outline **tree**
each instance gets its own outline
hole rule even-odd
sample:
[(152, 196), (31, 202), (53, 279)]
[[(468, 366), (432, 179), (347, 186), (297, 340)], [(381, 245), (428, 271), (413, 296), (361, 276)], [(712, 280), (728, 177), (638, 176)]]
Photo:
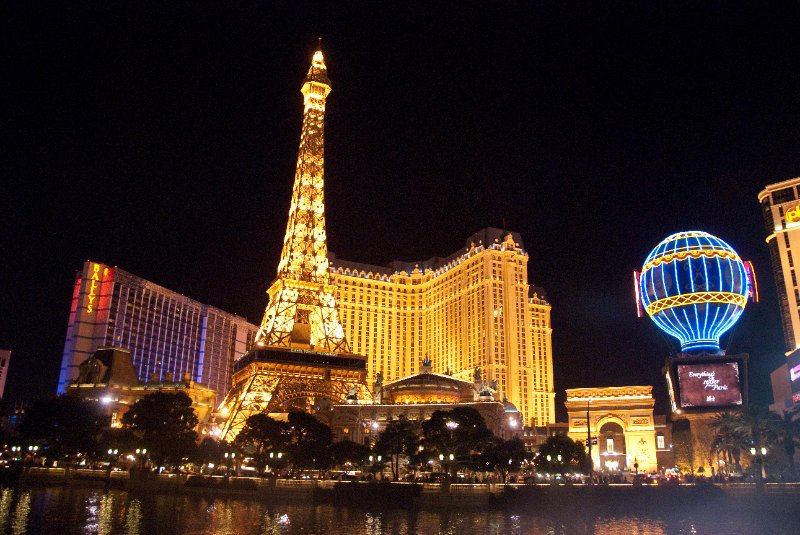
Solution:
[(420, 428), (416, 423), (409, 420), (402, 414), (399, 419), (389, 421), (385, 429), (380, 434), (375, 446), (376, 452), (389, 458), (393, 479), (397, 480), (399, 476), (400, 461), (401, 457), (405, 456), (409, 458), (417, 452), (420, 442), (418, 433)]
[(776, 419), (772, 433), (776, 445), (782, 447), (788, 458), (791, 480), (797, 480), (797, 472), (794, 460), (794, 456), (797, 448), (800, 444), (800, 421), (797, 417), (800, 413), (800, 408), (796, 408), (790, 411), (785, 411), (778, 421)]
[(167, 463), (177, 463), (185, 456), (191, 455), (196, 445), (197, 435), (193, 428), (199, 423), (190, 399), (184, 392), (172, 393), (155, 392), (140, 399), (122, 417), (123, 426), (130, 429), (140, 437), (144, 445), (149, 451), (150, 457), (160, 464)]
[(348, 440), (336, 442), (329, 446), (329, 455), (334, 466), (340, 467), (349, 465), (360, 466), (366, 462), (369, 456), (370, 451), (367, 446)]
[(258, 463), (260, 469), (267, 465), (269, 453), (278, 453), (287, 448), (287, 438), (284, 434), (285, 424), (277, 421), (265, 414), (254, 414), (247, 419), (243, 428), (234, 440), (235, 446), (253, 456)]
[(537, 471), (551, 473), (559, 473), (563, 475), (568, 470), (577, 470), (588, 474), (588, 464), (584, 445), (581, 441), (576, 442), (566, 435), (554, 435), (547, 438), (544, 443), (540, 446), (538, 453), (534, 461)]
[(474, 454), (478, 454), (491, 444), (493, 434), (487, 427), (483, 418), (478, 411), (470, 407), (456, 407), (449, 411), (435, 411), (429, 419), (422, 423), (423, 438), (422, 443), (425, 453), (442, 459), (446, 468), (455, 472), (459, 464), (471, 464)]
[(130, 429), (122, 428), (108, 428), (101, 432), (98, 441), (98, 449), (100, 453), (106, 452), (110, 449), (117, 450), (121, 453), (125, 453), (133, 451), (139, 446), (138, 438)]
[(221, 463), (225, 449), (223, 443), (210, 437), (205, 437), (200, 442), (194, 452), (193, 459), (196, 463), (204, 467), (211, 463), (218, 466)]
[(485, 448), (490, 445), (494, 436), (478, 411), (470, 407), (456, 407), (449, 411), (434, 411), (430, 418), (422, 423), (422, 445), (425, 455), (435, 460), (439, 459), (446, 470), (455, 474), (459, 466), (469, 466), (474, 467), (475, 460)]
[(727, 466), (734, 466), (737, 473), (741, 473), (741, 467), (740, 463), (741, 455), (741, 449), (749, 447), (746, 436), (741, 431), (740, 421), (741, 415), (735, 412), (725, 412), (716, 414), (710, 424), (710, 427), (716, 432), (713, 447), (723, 458)]
[(694, 446), (691, 434), (688, 420), (678, 420), (673, 423), (673, 432), (674, 456), (676, 464), (683, 472), (694, 473)]
[(53, 458), (59, 458), (65, 455), (81, 453), (88, 454), (96, 452), (98, 435), (109, 425), (110, 420), (99, 403), (65, 395), (55, 398), (37, 401), (33, 404), (19, 428), (20, 435), (26, 440), (39, 443), (41, 454)]
[(744, 437), (746, 443), (756, 452), (754, 460), (756, 465), (755, 470), (756, 481), (760, 487), (763, 483), (762, 470), (764, 460), (760, 449), (769, 445), (774, 445), (777, 441), (777, 435), (776, 430), (780, 423), (781, 418), (776, 414), (769, 411), (765, 406), (752, 405), (738, 415), (736, 431)]
[(504, 484), (510, 472), (518, 471), (526, 456), (524, 444), (519, 438), (515, 438), (505, 441), (496, 437), (484, 452), (481, 458), (485, 466), (498, 472)]
[(286, 427), (287, 449), (289, 461), (296, 469), (324, 469), (329, 466), (330, 460), (328, 448), (332, 442), (332, 434), (330, 428), (310, 414), (297, 411), (293, 411), (288, 414), (288, 423)]

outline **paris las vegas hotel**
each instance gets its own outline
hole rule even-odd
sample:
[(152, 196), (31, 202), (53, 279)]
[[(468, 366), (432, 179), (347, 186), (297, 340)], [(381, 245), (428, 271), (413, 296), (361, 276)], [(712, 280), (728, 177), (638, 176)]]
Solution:
[[(331, 282), (338, 288), (336, 298), (345, 335), (354, 353), (366, 356), (368, 383), (380, 374), (388, 382), (419, 373), (422, 360), (430, 357), (433, 371), (471, 381), (477, 367), (485, 379), (497, 381), (498, 393), (516, 406), (527, 425), (544, 425), (555, 421), (550, 309), (544, 291), (528, 284), (528, 257), (519, 234), (488, 227), (467, 238), (465, 247), (446, 257), (414, 262), (395, 261), (384, 267), (330, 258)], [(114, 267), (88, 260), (76, 277), (59, 382), (59, 393), (78, 376), (78, 366), (100, 346), (117, 346), (129, 349), (140, 381), (188, 377), (218, 391), (218, 403), (230, 387), (232, 364), (252, 347), (258, 327), (240, 317), (203, 304)]]

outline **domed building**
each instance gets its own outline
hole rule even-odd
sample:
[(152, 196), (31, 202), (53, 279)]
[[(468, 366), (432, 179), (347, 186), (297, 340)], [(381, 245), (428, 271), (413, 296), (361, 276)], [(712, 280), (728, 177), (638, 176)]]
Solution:
[(489, 429), (497, 436), (506, 440), (522, 434), (522, 417), (515, 405), (506, 400), (502, 401), (494, 400), (497, 392), (496, 384), (483, 382), (479, 369), (475, 371), (473, 382), (456, 378), (448, 374), (432, 373), (430, 360), (426, 358), (422, 363), (419, 373), (384, 384), (379, 374), (373, 388), (373, 404), (358, 403), (354, 398), (347, 403), (333, 406), (330, 426), (336, 441), (349, 440), (361, 443), (368, 443), (386, 427), (387, 422), (403, 416), (412, 421), (424, 421), (430, 418), (435, 411), (448, 411), (458, 407), (472, 407), (480, 413)]

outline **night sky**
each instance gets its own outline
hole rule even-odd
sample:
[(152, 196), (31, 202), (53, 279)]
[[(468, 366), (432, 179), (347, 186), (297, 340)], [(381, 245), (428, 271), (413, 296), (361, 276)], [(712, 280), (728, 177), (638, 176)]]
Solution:
[(28, 399), (55, 393), (75, 272), (87, 258), (114, 265), (195, 299), (260, 322), (280, 254), (301, 127), (301, 83), (320, 35), (332, 85), (326, 117), (326, 207), (329, 249), (343, 259), (383, 265), (392, 260), (420, 260), (457, 251), (472, 232), (491, 225), (521, 232), (529, 258), (529, 282), (545, 287), (551, 301), (556, 389), (560, 404), (565, 387), (654, 384), (660, 413), (667, 409), (660, 368), (678, 344), (636, 315), (631, 274), (660, 240), (676, 230), (702, 229), (721, 237), (756, 265), (762, 302), (749, 305), (737, 327), (722, 339), (729, 352), (751, 354), (751, 395), (758, 402), (769, 403), (769, 372), (782, 362), (783, 343), (774, 285), (757, 195), (764, 185), (800, 175), (800, 47), (797, 42), (800, 13), (792, 4), (716, 2), (558, 2), (446, 3), (287, 3), (147, 2), (109, 1), (73, 6), (6, 1), (0, 9), (3, 112), (0, 164), (2, 175), (0, 347), (14, 350), (6, 399)]

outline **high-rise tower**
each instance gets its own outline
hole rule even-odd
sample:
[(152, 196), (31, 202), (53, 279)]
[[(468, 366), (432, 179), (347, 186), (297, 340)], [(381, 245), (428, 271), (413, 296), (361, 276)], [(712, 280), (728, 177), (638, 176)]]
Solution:
[(281, 413), (296, 409), (311, 412), (325, 419), (332, 403), (356, 402), (371, 398), (365, 384), (366, 370), (365, 357), (351, 354), (339, 319), (328, 267), (324, 206), (324, 117), (326, 100), (331, 88), (322, 52), (317, 49), (301, 89), (304, 99), (303, 125), (288, 221), (276, 279), (268, 289), (269, 302), (256, 337), (256, 347), (247, 353), (235, 364), (231, 388), (220, 408), (220, 413), (226, 420), (220, 431), (221, 439), (232, 440), (241, 429), (249, 416), (261, 413)]
[(799, 177), (768, 185), (757, 196), (761, 205), (767, 236), (766, 241), (769, 248), (775, 284), (781, 315), (784, 337), (786, 361), (771, 373), (772, 388), (774, 403), (770, 409), (781, 414), (800, 405), (800, 282), (800, 192), (800, 176)]
[(766, 241), (769, 247), (773, 272), (781, 314), (784, 335), (785, 349), (787, 355), (800, 348), (800, 287), (798, 273), (799, 269), (794, 258), (800, 249), (800, 194), (798, 190), (800, 183), (800, 177), (768, 185), (757, 196), (761, 205), (767, 236)]
[(324, 204), (324, 117), (326, 100), (331, 88), (322, 52), (318, 50), (314, 54), (311, 66), (301, 89), (304, 99), (304, 116), (292, 197), (277, 277), (268, 290), (269, 302), (256, 339), (259, 345), (290, 347), (294, 343), (306, 344), (325, 351), (349, 351), (338, 316), (328, 268)]

